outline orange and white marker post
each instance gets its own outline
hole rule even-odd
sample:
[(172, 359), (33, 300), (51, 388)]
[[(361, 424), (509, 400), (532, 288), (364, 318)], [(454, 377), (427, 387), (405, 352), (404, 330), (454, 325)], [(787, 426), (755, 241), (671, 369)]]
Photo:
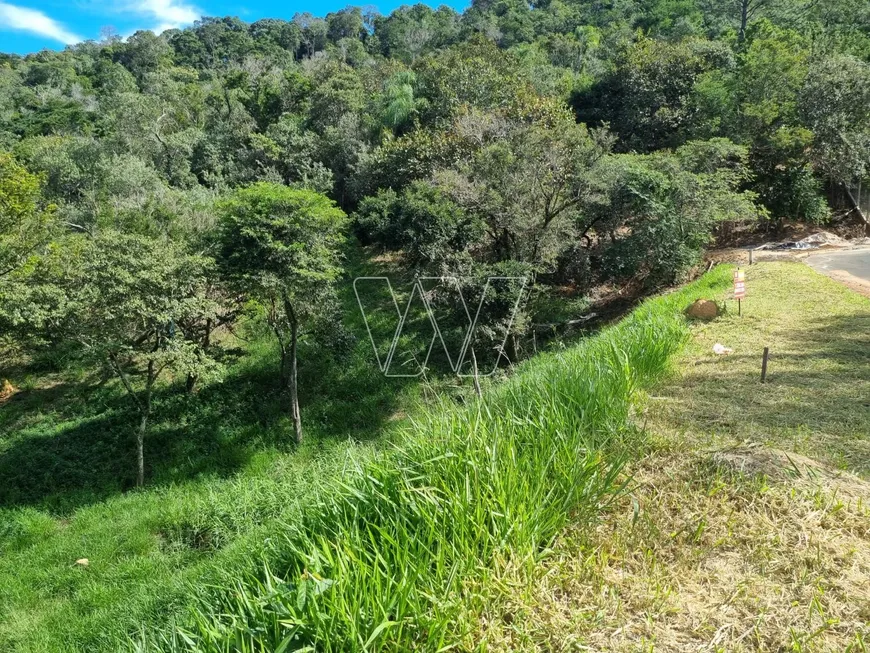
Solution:
[(734, 273), (734, 297), (738, 302), (738, 315), (742, 317), (742, 300), (745, 296), (746, 292), (745, 287), (745, 272), (739, 268)]

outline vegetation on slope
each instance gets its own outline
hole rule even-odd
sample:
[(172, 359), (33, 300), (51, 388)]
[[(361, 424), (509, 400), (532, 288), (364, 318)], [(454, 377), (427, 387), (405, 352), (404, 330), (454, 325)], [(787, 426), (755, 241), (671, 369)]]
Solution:
[[(300, 448), (292, 446), (292, 427), (278, 380), (278, 355), (272, 336), (256, 321), (242, 322), (234, 335), (222, 334), (224, 380), (187, 395), (183, 390), (184, 378), (168, 377), (155, 388), (147, 468), (149, 483), (145, 490), (133, 491), (135, 472), (128, 460), (137, 418), (121, 385), (95, 370), (74, 365), (57, 372), (36, 361), (8, 370), (20, 390), (0, 407), (0, 648), (26, 651), (117, 650), (128, 633), (163, 621), (190, 602), (190, 587), (218, 582), (248, 570), (282, 523), (297, 520), (300, 508), (329, 486), (330, 480), (356, 465), (389, 440), (402, 419), (420, 400), (420, 387), (400, 379), (385, 379), (376, 366), (349, 282), (340, 293), (355, 344), (339, 363), (304, 343), (301, 348), (300, 387), (308, 438)], [(376, 333), (396, 328), (377, 314), (368, 317)], [(356, 261), (349, 262), (361, 275), (385, 271)], [(74, 564), (81, 557), (89, 560), (87, 569)]]
[[(564, 321), (577, 323), (597, 286), (628, 286), (647, 293), (686, 278), (722, 226), (826, 221), (842, 187), (866, 175), (870, 158), (870, 6), (861, 0), (768, 0), (733, 2), (474, 2), (464, 14), (417, 5), (377, 17), (352, 6), (322, 18), (303, 13), (288, 21), (206, 17), (188, 29), (114, 37), (23, 57), (0, 54), (0, 377), (25, 390), (0, 406), (0, 644), (27, 650), (116, 648), (140, 622), (146, 630), (186, 609), (188, 583), (222, 585), (263, 556), (298, 600), (298, 624), (259, 634), (239, 623), (240, 637), (320, 639), (335, 626), (335, 642), (399, 646), (437, 640), (457, 618), (455, 567), (475, 584), (508, 544), (526, 553), (546, 544), (574, 510), (582, 517), (608, 498), (618, 468), (633, 385), (652, 378), (666, 351), (640, 351), (644, 338), (670, 334), (669, 319), (585, 344), (603, 363), (567, 358), (613, 396), (582, 386), (562, 388), (581, 416), (556, 405), (543, 371), (453, 415), (455, 425), (425, 419), (404, 448), (367, 468), (370, 450), (343, 441), (389, 442), (393, 424), (434, 381), (393, 386), (377, 373), (350, 289), (363, 243), (386, 253), (392, 278), (456, 274), (470, 292), (490, 276), (522, 277), (528, 288), (517, 320), (510, 320), (509, 283), (485, 296), (482, 336), (471, 351), (517, 367)], [(319, 533), (374, 557), (366, 527), (352, 520), (352, 507), (397, 541), (436, 527), (457, 538), (458, 549), (432, 553), (446, 565), (411, 575), (396, 543), (391, 564), (409, 573), (394, 595), (408, 602), (378, 614), (377, 560), (368, 558), (311, 601), (326, 583), (299, 574), (348, 560), (316, 537)], [(419, 478), (440, 492), (431, 505), (454, 498), (472, 460), (490, 487), (468, 505), (492, 517), (481, 532), (461, 510), (411, 519)], [(524, 486), (525, 478), (486, 478), (487, 438), (506, 440), (493, 462), (548, 474), (550, 486)], [(346, 459), (384, 485), (381, 507), (364, 475), (336, 489)], [(527, 522), (512, 531), (498, 505), (510, 492)], [(406, 337), (400, 362), (413, 363), (421, 343)], [(389, 309), (377, 319), (388, 342), (396, 322)], [(335, 624), (311, 610), (335, 599)], [(214, 619), (206, 616), (190, 636), (210, 638)], [(445, 597), (443, 606), (416, 617), (397, 618)], [(223, 648), (235, 626), (224, 624), (212, 643)], [(348, 594), (353, 573), (372, 591)], [(454, 429), (463, 459), (447, 456)], [(619, 369), (648, 360), (650, 374)], [(547, 423), (527, 411), (553, 411)], [(288, 539), (272, 535), (286, 522)]]
[(569, 522), (588, 524), (619, 489), (622, 463), (643, 445), (643, 434), (634, 417), (641, 390), (661, 378), (685, 339), (686, 328), (681, 309), (693, 299), (722, 286), (727, 277), (719, 272), (673, 294), (651, 300), (618, 325), (559, 353), (545, 354), (524, 364), (513, 378), (480, 401), (463, 408), (434, 409), (418, 417), (396, 449), (364, 466), (337, 489), (306, 508), (300, 522), (287, 524), (274, 538), (274, 551), (264, 574), (225, 588), (205, 600), (201, 609), (170, 638), (149, 642), (159, 648), (207, 650), (295, 650), (311, 646), (319, 650), (438, 650), (457, 645), (473, 646), (475, 611), (484, 609), (494, 589), (491, 584), (502, 562), (509, 559), (533, 565), (545, 557), (554, 539)]

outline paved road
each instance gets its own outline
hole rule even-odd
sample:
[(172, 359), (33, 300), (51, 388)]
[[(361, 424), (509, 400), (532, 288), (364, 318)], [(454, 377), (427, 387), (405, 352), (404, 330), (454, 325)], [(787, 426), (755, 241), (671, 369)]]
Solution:
[(836, 271), (842, 271), (866, 281), (870, 283), (870, 249), (853, 250), (818, 253), (805, 258), (805, 262), (821, 272), (828, 273)]

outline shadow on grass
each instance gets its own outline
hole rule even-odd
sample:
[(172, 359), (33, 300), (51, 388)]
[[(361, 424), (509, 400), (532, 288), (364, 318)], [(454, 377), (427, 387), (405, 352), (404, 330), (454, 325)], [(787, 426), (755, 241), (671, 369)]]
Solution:
[[(0, 507), (38, 506), (61, 514), (134, 488), (135, 433), (139, 419), (130, 398), (123, 393), (116, 381), (88, 386), (42, 377), (41, 387), (27, 390), (0, 407)], [(194, 395), (186, 395), (178, 382), (162, 389), (155, 397), (151, 423), (145, 444), (146, 486), (155, 488), (204, 476), (230, 476), (242, 469), (259, 450), (291, 451), (293, 439), (287, 398), (278, 385), (278, 354), (268, 334), (243, 357), (234, 359), (224, 383), (204, 387)], [(396, 263), (374, 260), (369, 253), (352, 249), (348, 253), (349, 276), (338, 285), (345, 326), (356, 342), (343, 354), (301, 345), (299, 380), (305, 446), (315, 446), (329, 439), (371, 440), (378, 437), (399, 410), (403, 391), (414, 379), (385, 379), (378, 369), (352, 287), (352, 276), (386, 274), (401, 277)]]
[[(38, 506), (61, 514), (134, 488), (135, 432), (139, 419), (129, 397), (113, 382), (103, 387), (82, 387), (71, 384), (28, 390), (0, 408), (0, 507)], [(292, 450), (292, 433), (285, 395), (281, 392), (273, 366), (268, 364), (232, 372), (223, 383), (205, 387), (194, 395), (185, 394), (179, 384), (166, 387), (155, 396), (151, 425), (145, 444), (146, 480), (148, 488), (182, 482), (201, 476), (228, 476), (238, 472), (258, 450)], [(300, 366), (300, 396), (306, 438), (315, 444), (329, 438), (373, 439), (397, 409), (398, 394), (394, 384), (387, 384), (374, 365), (333, 363), (325, 368), (321, 360)]]
[(807, 328), (791, 330), (770, 338), (771, 353), (766, 384), (760, 382), (761, 354), (703, 358), (690, 367), (680, 382), (679, 422), (701, 433), (708, 432), (742, 440), (760, 441), (772, 446), (803, 453), (864, 475), (870, 475), (870, 313), (863, 311), (852, 315), (838, 315), (820, 319)]

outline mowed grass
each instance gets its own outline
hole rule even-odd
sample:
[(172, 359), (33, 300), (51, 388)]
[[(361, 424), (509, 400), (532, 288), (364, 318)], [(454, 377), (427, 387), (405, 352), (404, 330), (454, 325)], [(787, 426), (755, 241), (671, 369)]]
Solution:
[(234, 651), (314, 650), (323, 651), (435, 651), (480, 647), (478, 621), (500, 590), (498, 579), (506, 562), (530, 570), (547, 558), (554, 540), (568, 524), (592, 525), (600, 511), (620, 493), (622, 464), (642, 447), (643, 435), (636, 418), (640, 393), (667, 373), (672, 357), (681, 348), (688, 330), (681, 312), (684, 304), (727, 284), (725, 274), (717, 272), (674, 294), (649, 301), (620, 324), (563, 351), (542, 355), (522, 365), (513, 378), (464, 408), (438, 407), (419, 415), (394, 450), (377, 457), (305, 510), (303, 518), (278, 532), (265, 571), (203, 594), (201, 606), (170, 632), (147, 635), (138, 641), (143, 647), (166, 650)]
[[(708, 324), (698, 323), (692, 328), (693, 338), (680, 364), (681, 373), (657, 391), (648, 411), (660, 434), (668, 440), (685, 437), (696, 446), (722, 446), (748, 441), (801, 453), (862, 475), (870, 474), (870, 300), (799, 263), (762, 263), (746, 268), (747, 292), (742, 317), (738, 317), (736, 302), (727, 300), (728, 313)], [(770, 349), (767, 384), (760, 383), (763, 349)], [(721, 356), (712, 353), (717, 342), (733, 349), (733, 354)], [(722, 293), (717, 299), (723, 300), (731, 293)]]
[[(649, 449), (626, 467), (633, 480), (623, 495), (607, 508), (596, 529), (574, 524), (560, 534), (546, 558), (533, 567), (508, 561), (495, 583), (502, 588), (479, 617), (477, 641), (491, 651), (865, 651), (870, 644), (870, 482), (865, 480), (868, 468), (870, 373), (867, 323), (870, 301), (796, 263), (766, 263), (747, 269), (748, 298), (741, 318), (730, 300), (727, 314), (711, 322), (692, 325), (690, 343), (669, 380), (653, 389), (640, 416), (650, 433)], [(759, 383), (763, 346), (771, 347), (768, 384)], [(734, 348), (734, 354), (718, 357), (711, 350), (716, 342)], [(728, 284), (711, 290), (708, 298), (722, 300), (729, 296)], [(733, 268), (722, 265), (711, 273), (728, 278)]]

